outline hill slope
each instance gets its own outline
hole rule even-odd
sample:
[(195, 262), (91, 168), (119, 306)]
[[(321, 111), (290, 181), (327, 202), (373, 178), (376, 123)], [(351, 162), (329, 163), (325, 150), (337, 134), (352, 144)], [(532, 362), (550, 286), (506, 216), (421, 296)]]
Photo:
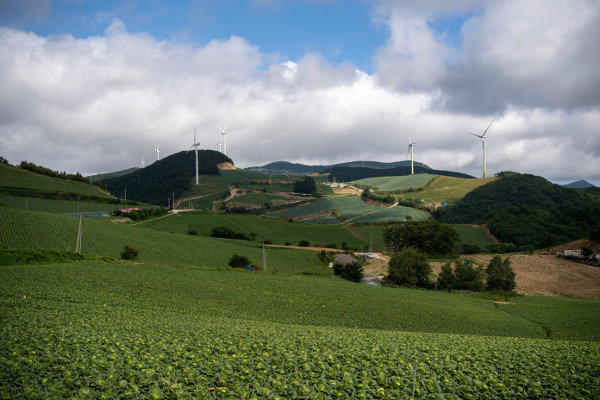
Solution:
[[(404, 166), (392, 168), (379, 169), (375, 168), (359, 167), (336, 167), (328, 168), (325, 172), (329, 173), (331, 177), (335, 177), (336, 180), (345, 182), (354, 181), (367, 178), (394, 176), (403, 176), (412, 174), (410, 164), (408, 166)], [(415, 174), (427, 174), (447, 176), (463, 178), (473, 178), (472, 176), (459, 172), (435, 170), (415, 165), (414, 170)]]
[[(124, 197), (127, 190), (127, 199), (131, 199), (157, 205), (166, 205), (167, 199), (172, 197), (174, 191), (177, 196), (189, 191), (195, 176), (195, 155), (193, 151), (187, 152), (183, 151), (172, 155), (143, 168), (126, 175), (105, 180), (108, 189), (117, 196)], [(220, 152), (209, 150), (198, 150), (198, 174), (215, 175), (219, 174), (218, 164), (226, 162), (232, 163), (231, 159)]]
[(518, 246), (531, 245), (537, 248), (546, 247), (563, 243), (586, 236), (600, 219), (600, 196), (582, 189), (572, 189), (551, 183), (541, 177), (527, 174), (503, 173), (498, 179), (476, 188), (470, 192), (454, 206), (438, 210), (436, 216), (444, 223), (471, 223), (480, 222), (487, 223), (492, 234), (502, 242), (513, 243)]

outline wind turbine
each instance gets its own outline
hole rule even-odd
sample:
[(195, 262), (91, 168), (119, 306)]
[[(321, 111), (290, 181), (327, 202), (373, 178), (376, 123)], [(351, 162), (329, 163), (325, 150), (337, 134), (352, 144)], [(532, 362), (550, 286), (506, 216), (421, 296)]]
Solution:
[(227, 155), (226, 150), (226, 139), (227, 131), (226, 133), (227, 123), (223, 129), (219, 128), (220, 131), (223, 137), (223, 154)]
[(155, 149), (155, 150), (157, 154), (157, 161), (161, 160), (160, 159), (160, 150), (158, 145)]
[(195, 123), (194, 141), (188, 152), (193, 148), (195, 149), (196, 172), (196, 185), (200, 184), (199, 183), (198, 172), (198, 146), (200, 146), (200, 142), (197, 142), (196, 139), (196, 125)]
[(142, 153), (141, 167), (143, 168), (145, 167), (145, 163), (143, 154)]
[(415, 174), (414, 173), (414, 146), (416, 143), (411, 142), (410, 138), (409, 137), (408, 144), (408, 148), (407, 155), (408, 157), (408, 152), (410, 152), (411, 158), (411, 175)]
[(486, 178), (486, 146), (485, 144), (486, 134), (489, 129), (494, 121), (494, 119), (492, 119), (492, 120), (487, 128), (482, 135), (479, 135), (474, 133), (468, 132), (472, 135), (478, 137), (482, 140), (483, 148), (483, 178)]

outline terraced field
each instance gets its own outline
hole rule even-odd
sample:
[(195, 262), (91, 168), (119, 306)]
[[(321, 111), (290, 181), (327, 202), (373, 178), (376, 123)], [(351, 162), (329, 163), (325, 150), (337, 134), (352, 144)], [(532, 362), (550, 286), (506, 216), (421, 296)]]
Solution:
[(75, 213), (79, 210), (81, 212), (91, 212), (102, 211), (110, 213), (110, 211), (115, 209), (120, 208), (120, 204), (96, 202), (80, 201), (79, 204), (75, 201), (57, 200), (43, 199), (32, 197), (27, 197), (4, 195), (0, 194), (0, 204), (8, 205), (15, 208), (24, 209), (35, 211), (42, 211), (52, 213)]
[(296, 218), (304, 216), (316, 215), (324, 212), (337, 210), (344, 218), (356, 222), (366, 223), (369, 222), (383, 222), (404, 221), (407, 216), (411, 217), (415, 220), (423, 220), (428, 218), (427, 213), (405, 207), (395, 207), (391, 209), (369, 205), (363, 202), (361, 198), (357, 196), (343, 196), (334, 198), (321, 200), (308, 205), (284, 211), (277, 214), (281, 217), (288, 218)]
[(442, 176), (437, 176), (428, 186), (421, 191), (407, 193), (403, 193), (400, 197), (420, 200), (424, 200), (424, 204), (439, 202), (453, 203), (462, 198), (469, 192), (475, 188), (496, 179), (496, 178), (467, 179)]
[(367, 178), (352, 182), (354, 184), (364, 186), (376, 187), (378, 191), (394, 191), (420, 187), (436, 177), (435, 175), (418, 174), (416, 175), (384, 177)]

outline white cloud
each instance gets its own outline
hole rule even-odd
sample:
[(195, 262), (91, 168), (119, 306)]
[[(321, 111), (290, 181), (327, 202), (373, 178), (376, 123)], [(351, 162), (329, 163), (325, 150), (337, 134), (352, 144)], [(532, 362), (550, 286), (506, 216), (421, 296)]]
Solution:
[[(492, 3), (464, 28), (464, 49), (457, 56), (435, 35), (428, 23), (428, 7), (408, 14), (396, 9), (387, 16), (391, 34), (385, 46), (373, 52), (378, 68), (372, 75), (347, 64), (331, 65), (321, 55), (310, 53), (296, 60), (284, 60), (260, 52), (257, 46), (240, 37), (211, 41), (200, 47), (171, 41), (159, 41), (144, 33), (129, 34), (121, 21), (114, 21), (102, 36), (77, 39), (67, 35), (45, 37), (0, 27), (0, 154), (15, 164), (26, 159), (55, 169), (88, 173), (112, 171), (140, 165), (142, 153), (147, 161), (155, 159), (154, 146), (160, 145), (162, 157), (190, 147), (196, 123), (202, 148), (217, 149), (218, 127), (228, 123), (228, 153), (238, 165), (247, 166), (282, 160), (320, 164), (366, 159), (392, 162), (406, 158), (408, 134), (417, 144), (414, 158), (435, 168), (481, 175), (481, 142), (466, 133), (484, 131), (492, 117), (497, 118), (488, 134), (488, 175), (507, 169), (532, 173), (555, 179), (588, 179), (600, 184), (600, 139), (596, 129), (600, 124), (597, 96), (598, 72), (584, 61), (594, 60), (598, 53), (589, 51), (597, 45), (586, 36), (594, 27), (596, 7), (590, 2), (570, 2), (563, 17), (548, 14), (528, 27), (515, 2)], [(517, 24), (505, 33), (500, 27), (509, 20)], [(579, 59), (556, 59), (568, 50)], [(568, 18), (581, 17), (581, 25), (570, 22)], [(545, 28), (556, 25), (558, 36)], [(472, 6), (472, 2), (463, 2), (461, 10)], [(527, 46), (535, 56), (528, 57)]]

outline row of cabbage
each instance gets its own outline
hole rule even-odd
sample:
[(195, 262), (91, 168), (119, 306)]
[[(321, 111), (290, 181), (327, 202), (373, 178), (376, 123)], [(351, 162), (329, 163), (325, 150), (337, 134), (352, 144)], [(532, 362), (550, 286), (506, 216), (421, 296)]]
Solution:
[[(242, 275), (216, 271), (191, 271), (160, 267), (126, 266), (77, 263), (64, 265), (1, 267), (0, 272), (5, 279), (0, 284), (0, 398), (132, 398), (195, 398), (394, 398), (435, 398), (457, 399), (474, 398), (552, 398), (587, 399), (600, 397), (600, 345), (592, 341), (571, 341), (466, 335), (452, 333), (412, 333), (387, 330), (363, 329), (350, 325), (317, 326), (279, 323), (249, 312), (242, 321), (239, 307), (251, 309), (251, 303), (275, 290), (275, 280), (268, 286), (258, 285), (254, 296), (238, 282), (218, 280), (219, 275)], [(297, 320), (309, 319), (330, 306), (303, 287), (298, 293), (276, 293), (276, 301), (260, 303), (266, 314), (274, 315), (282, 309), (299, 314)], [(404, 319), (427, 319), (428, 315), (403, 312)], [(212, 293), (196, 293), (202, 278), (207, 281), (203, 289)], [(248, 296), (233, 297), (231, 289), (243, 292)], [(221, 310), (213, 308), (220, 300)]]
[(571, 342), (442, 334), (420, 334), (338, 327), (314, 327), (262, 323), (222, 318), (205, 318), (153, 310), (135, 310), (111, 307), (90, 308), (74, 299), (67, 307), (47, 302), (28, 303), (28, 299), (1, 299), (0, 351), (0, 398), (117, 398), (130, 399), (277, 398), (316, 399), (339, 398), (363, 398), (404, 399), (414, 397), (419, 399), (520, 398), (540, 399), (547, 398), (589, 399), (600, 397), (600, 345), (588, 342)]

